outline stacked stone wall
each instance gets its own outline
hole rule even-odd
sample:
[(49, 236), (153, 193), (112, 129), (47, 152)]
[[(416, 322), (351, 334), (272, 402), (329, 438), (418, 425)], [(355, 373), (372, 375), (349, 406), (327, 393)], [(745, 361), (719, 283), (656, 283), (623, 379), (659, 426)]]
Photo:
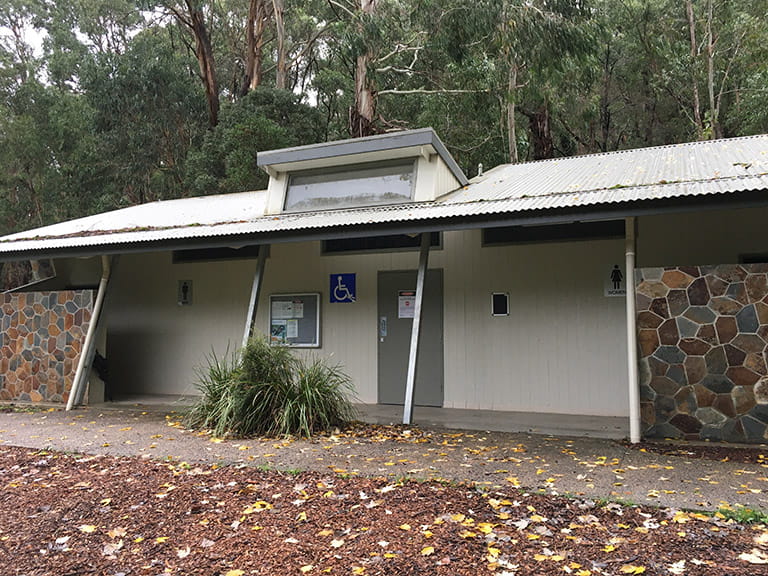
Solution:
[(642, 418), (645, 436), (741, 442), (765, 442), (768, 438), (768, 371), (766, 361), (768, 346), (768, 264), (710, 266), (640, 269), (636, 276), (638, 333), (640, 352), (640, 383)]
[(93, 292), (89, 290), (75, 291), (37, 292), (0, 294), (0, 400), (10, 401), (53, 402), (66, 402), (73, 382), (82, 345), (90, 321), (93, 304)]

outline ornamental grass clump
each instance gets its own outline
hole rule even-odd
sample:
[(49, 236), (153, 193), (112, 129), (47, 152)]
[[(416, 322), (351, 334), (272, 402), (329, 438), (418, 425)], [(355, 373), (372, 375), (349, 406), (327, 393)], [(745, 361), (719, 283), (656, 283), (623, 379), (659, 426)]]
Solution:
[(186, 422), (190, 427), (209, 429), (217, 436), (275, 436), (296, 435), (308, 437), (317, 432), (342, 425), (354, 419), (355, 410), (351, 402), (354, 393), (351, 381), (339, 366), (330, 366), (325, 359), (315, 358), (304, 360), (295, 356), (289, 348), (271, 346), (265, 337), (254, 337), (239, 353), (220, 359), (214, 354), (208, 357), (206, 367), (200, 372), (197, 384), (202, 396), (187, 414)]

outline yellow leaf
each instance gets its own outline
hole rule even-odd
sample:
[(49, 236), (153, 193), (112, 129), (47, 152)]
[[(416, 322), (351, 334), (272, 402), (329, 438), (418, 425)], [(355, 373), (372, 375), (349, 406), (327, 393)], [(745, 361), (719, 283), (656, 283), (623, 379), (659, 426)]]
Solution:
[(477, 536), (478, 535), (474, 532), (468, 531), (469, 530), (465, 530), (460, 533), (459, 534), (460, 537), (465, 538), (473, 538)]
[(110, 504), (111, 502), (111, 498), (105, 498), (100, 501), (100, 505), (101, 504), (104, 506), (106, 506)]
[(333, 531), (328, 529), (325, 529), (318, 532), (317, 535), (322, 536), (328, 536), (333, 534)]
[(645, 567), (632, 565), (627, 564), (620, 567), (620, 572), (624, 574), (631, 574), (635, 575), (638, 574), (642, 574), (646, 571)]
[(484, 523), (478, 523), (477, 525), (477, 529), (484, 534), (489, 534), (494, 531), (493, 530), (493, 525), (494, 524), (482, 522)]
[(533, 514), (530, 518), (531, 521), (540, 523), (546, 521), (546, 518), (543, 517), (537, 514)]
[(166, 542), (169, 538), (170, 537), (163, 536), (161, 537), (159, 537), (155, 538), (155, 542), (158, 543), (162, 543)]
[(352, 570), (352, 574), (357, 575), (361, 575), (365, 573), (365, 567), (358, 566), (354, 566)]
[(242, 575), (246, 573), (242, 570), (230, 570), (225, 573), (225, 576), (244, 576)]
[(575, 571), (575, 576), (591, 576), (591, 571), (586, 569), (583, 569), (576, 572)]
[(435, 550), (434, 547), (428, 546), (424, 547), (421, 551), (421, 555), (425, 556), (429, 556), (433, 554), (434, 554)]
[(493, 547), (489, 547), (488, 550), (488, 555), (494, 558), (498, 557), (501, 553), (500, 549)]
[(90, 533), (88, 534), (95, 532), (97, 528), (95, 525), (81, 525), (79, 528), (80, 531), (84, 533)]
[(548, 556), (541, 554), (536, 554), (535, 553), (534, 558), (537, 562), (541, 562), (547, 560), (548, 558)]
[(425, 538), (429, 538), (433, 536), (433, 533), (429, 530), (425, 530), (421, 533), (423, 534)]
[(383, 557), (389, 559), (393, 558), (396, 558), (398, 555), (394, 553), (384, 553)]
[(306, 512), (302, 511), (298, 516), (297, 520), (298, 519), (300, 521), (305, 521), (307, 520), (307, 516)]
[(338, 548), (344, 545), (344, 543), (345, 543), (343, 539), (333, 539), (331, 542), (331, 547), (336, 548)]
[(309, 565), (305, 565), (300, 568), (300, 571), (303, 573), (307, 573), (313, 570), (315, 566), (310, 564)]
[(565, 559), (564, 558), (564, 557), (560, 555), (553, 555), (552, 557), (551, 555), (551, 560), (555, 562), (559, 562)]
[(407, 531), (411, 530), (411, 526), (408, 524), (403, 524), (398, 527), (402, 530)]
[(606, 545), (602, 550), (602, 551), (607, 552), (612, 552), (616, 550), (616, 547), (612, 545), (608, 544), (610, 545)]
[(466, 515), (458, 513), (460, 514), (453, 514), (451, 515), (451, 519), (455, 522), (461, 522), (465, 520), (465, 516)]

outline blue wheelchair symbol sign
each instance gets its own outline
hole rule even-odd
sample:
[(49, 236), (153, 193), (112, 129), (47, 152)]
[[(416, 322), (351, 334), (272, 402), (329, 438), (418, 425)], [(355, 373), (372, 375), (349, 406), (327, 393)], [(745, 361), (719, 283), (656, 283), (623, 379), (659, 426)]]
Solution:
[(330, 274), (330, 289), (329, 291), (331, 303), (348, 303), (356, 301), (356, 273), (348, 273), (344, 274)]

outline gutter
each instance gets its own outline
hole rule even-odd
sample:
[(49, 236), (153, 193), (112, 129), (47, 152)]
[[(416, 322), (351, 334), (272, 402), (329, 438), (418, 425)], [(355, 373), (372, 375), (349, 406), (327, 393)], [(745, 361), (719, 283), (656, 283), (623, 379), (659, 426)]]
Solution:
[(94, 341), (111, 271), (111, 260), (109, 256), (101, 255), (102, 267), (102, 274), (97, 295), (85, 340), (81, 349), (77, 368), (72, 387), (70, 391), (66, 408), (67, 411), (72, 410), (75, 404), (76, 400), (80, 395), (90, 367), (90, 360), (92, 357), (92, 350), (95, 346)]

